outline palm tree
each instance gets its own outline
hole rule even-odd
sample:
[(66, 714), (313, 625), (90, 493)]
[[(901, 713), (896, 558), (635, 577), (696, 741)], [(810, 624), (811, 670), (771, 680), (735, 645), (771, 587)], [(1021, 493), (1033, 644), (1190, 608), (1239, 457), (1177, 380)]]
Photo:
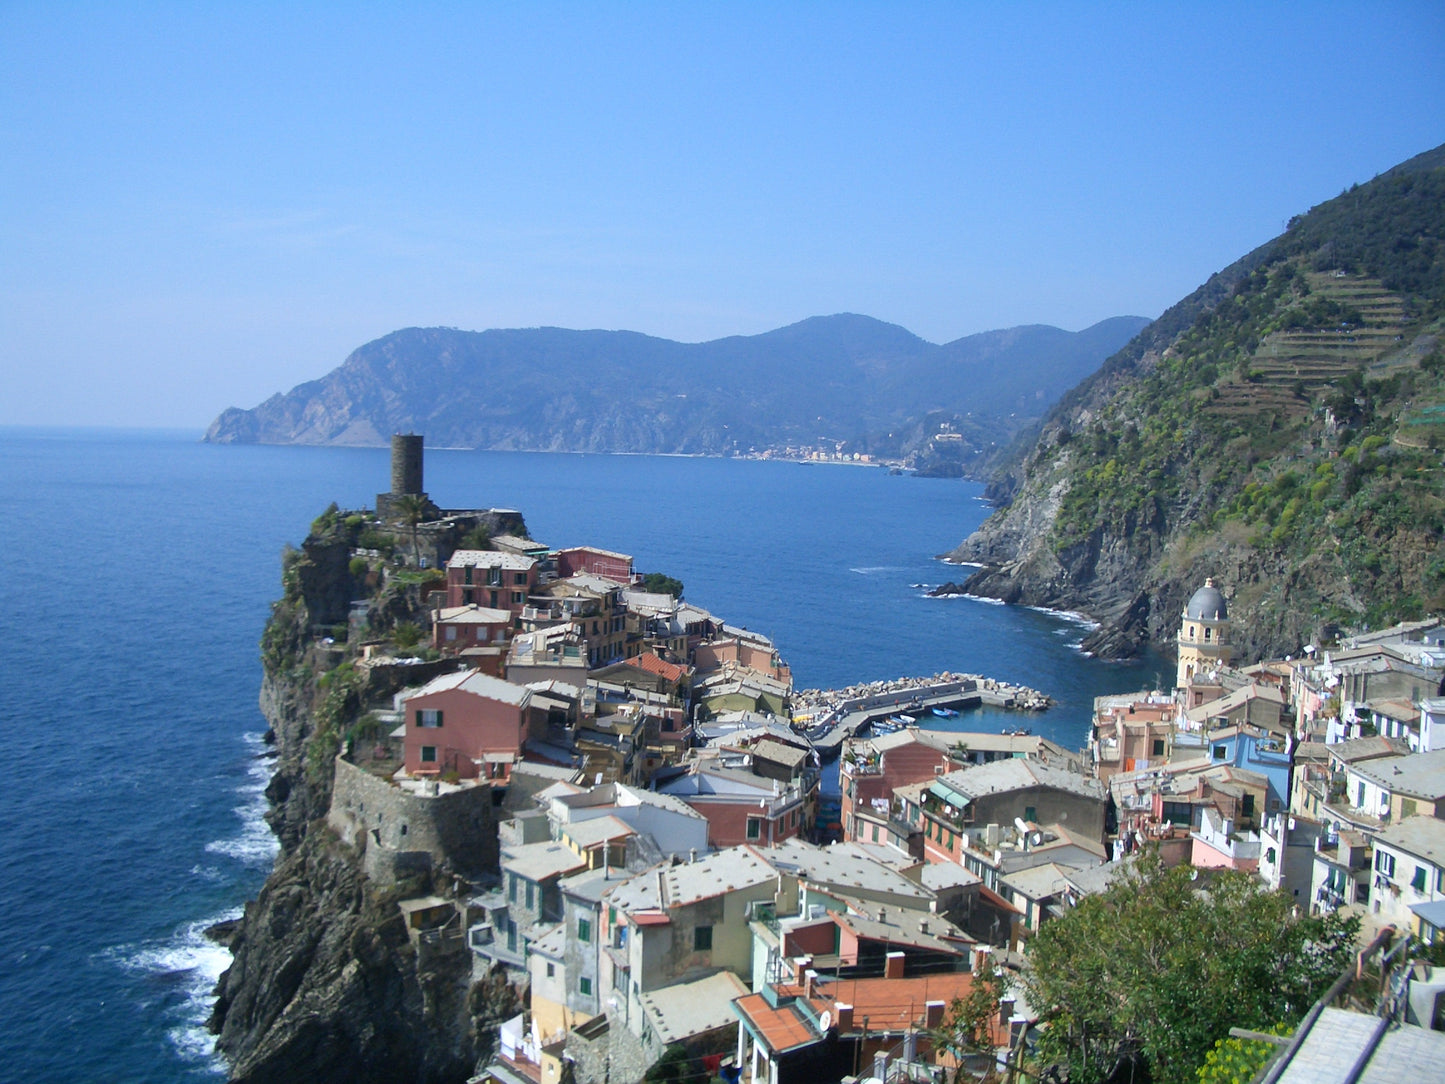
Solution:
[(413, 546), (414, 565), (420, 567), (418, 528), (419, 524), (427, 520), (431, 513), (430, 502), (425, 496), (414, 494), (402, 494), (391, 501), (392, 511), (397, 514), (399, 520), (410, 528)]

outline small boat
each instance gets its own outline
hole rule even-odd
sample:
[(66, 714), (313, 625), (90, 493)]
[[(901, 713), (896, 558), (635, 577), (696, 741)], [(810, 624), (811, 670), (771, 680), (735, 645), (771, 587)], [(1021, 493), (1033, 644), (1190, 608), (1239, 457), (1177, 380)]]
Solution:
[(954, 709), (943, 707), (936, 707), (931, 709), (933, 714), (938, 717), (949, 718), (958, 717), (960, 713)]
[(917, 721), (916, 717), (908, 714), (901, 714), (895, 717), (897, 721), (906, 726), (914, 725)]

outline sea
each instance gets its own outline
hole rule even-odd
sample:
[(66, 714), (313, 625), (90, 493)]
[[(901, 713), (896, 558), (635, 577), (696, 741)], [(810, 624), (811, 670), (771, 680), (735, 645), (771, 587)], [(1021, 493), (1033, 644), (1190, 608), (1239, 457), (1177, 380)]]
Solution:
[[(366, 508), (390, 482), (386, 450), (206, 445), (197, 432), (0, 428), (0, 693), (5, 699), (0, 792), (0, 1078), (19, 1081), (217, 1081), (226, 1074), (205, 1028), (214, 984), (230, 957), (202, 933), (256, 896), (278, 851), (262, 818), (269, 770), (260, 711), (258, 638), (279, 585), (281, 554), (329, 503)], [(801, 689), (956, 670), (1027, 685), (1056, 699), (1050, 712), (1027, 717), (981, 709), (947, 722), (954, 729), (996, 730), (1024, 725), (1073, 749), (1084, 743), (1093, 696), (1167, 682), (1162, 659), (1106, 664), (1079, 651), (1089, 625), (1081, 617), (925, 593), (962, 572), (935, 559), (975, 529), (989, 513), (976, 483), (895, 475), (875, 466), (667, 457), (474, 452), (426, 449), (426, 488), (443, 507), (500, 507), (523, 511), (532, 537), (553, 546), (588, 544), (633, 554), (637, 568), (680, 578), (688, 600), (774, 639)]]

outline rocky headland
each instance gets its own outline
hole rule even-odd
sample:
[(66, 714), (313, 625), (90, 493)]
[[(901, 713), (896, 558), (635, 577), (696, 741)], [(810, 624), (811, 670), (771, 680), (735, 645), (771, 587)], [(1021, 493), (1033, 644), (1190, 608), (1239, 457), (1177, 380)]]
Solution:
[(1445, 148), (1436, 148), (1293, 219), (1285, 233), (1220, 272), (1164, 314), (1056, 405), (1027, 439), (1021, 440), (987, 487), (997, 511), (943, 560), (978, 567), (953, 590), (1014, 603), (1082, 613), (1099, 623), (1082, 648), (1106, 659), (1135, 654), (1149, 643), (1168, 650), (1186, 599), (1210, 575), (1225, 591), (1240, 633), (1239, 652), (1248, 658), (1288, 654), (1352, 627), (1378, 626), (1445, 608), (1445, 492), (1439, 483), (1445, 392)]

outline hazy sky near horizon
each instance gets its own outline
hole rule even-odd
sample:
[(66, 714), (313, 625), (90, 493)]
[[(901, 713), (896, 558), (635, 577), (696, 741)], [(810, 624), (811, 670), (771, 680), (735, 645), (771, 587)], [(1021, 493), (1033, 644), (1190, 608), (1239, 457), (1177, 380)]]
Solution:
[(1288, 218), (1445, 140), (1445, 4), (1417, 3), (1215, 4), (140, 4), (30, 3), (0, 2), (0, 423), (203, 427), (226, 406), (248, 406), (334, 369), (354, 347), (403, 326), (625, 328), (687, 341), (761, 332), (814, 315), (853, 311), (900, 324), (934, 342), (1023, 323), (1078, 329), (1115, 314), (1155, 316), (1214, 272), (1281, 231)]

